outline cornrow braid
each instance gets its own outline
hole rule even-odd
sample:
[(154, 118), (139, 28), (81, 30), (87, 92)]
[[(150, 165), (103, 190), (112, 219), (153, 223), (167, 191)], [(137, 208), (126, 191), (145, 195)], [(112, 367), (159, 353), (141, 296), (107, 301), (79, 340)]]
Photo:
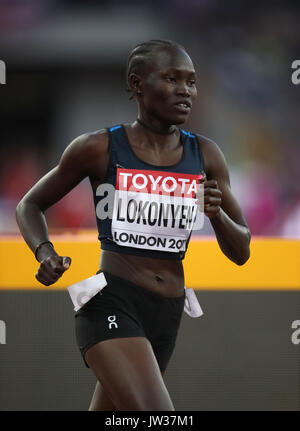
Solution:
[[(169, 40), (156, 40), (154, 39), (149, 41), (136, 45), (128, 56), (127, 65), (126, 78), (127, 76), (127, 92), (132, 92), (129, 81), (129, 77), (131, 73), (139, 73), (149, 60), (151, 55), (156, 49), (166, 47), (174, 47), (179, 48), (185, 50), (183, 46), (173, 41)], [(129, 100), (133, 99), (134, 95), (132, 93)]]

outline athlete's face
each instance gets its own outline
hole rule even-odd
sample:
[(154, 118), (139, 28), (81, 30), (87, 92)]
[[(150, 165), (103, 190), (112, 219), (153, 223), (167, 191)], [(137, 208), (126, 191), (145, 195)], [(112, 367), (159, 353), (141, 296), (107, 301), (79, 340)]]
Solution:
[(155, 51), (143, 74), (140, 84), (141, 95), (140, 98), (140, 109), (146, 110), (145, 114), (160, 120), (169, 124), (181, 124), (186, 121), (190, 113), (193, 102), (197, 96), (196, 81), (196, 75), (192, 61), (185, 51), (173, 47), (171, 48), (165, 48)]

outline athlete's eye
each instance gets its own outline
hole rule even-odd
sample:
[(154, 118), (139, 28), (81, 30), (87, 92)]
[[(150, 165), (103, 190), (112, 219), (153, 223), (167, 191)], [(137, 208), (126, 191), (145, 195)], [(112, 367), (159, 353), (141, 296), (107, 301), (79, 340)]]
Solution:
[(196, 81), (194, 80), (190, 80), (188, 81), (189, 85), (191, 85), (192, 86), (196, 84)]
[(176, 78), (172, 76), (167, 76), (166, 79), (167, 81), (172, 82), (176, 82)]

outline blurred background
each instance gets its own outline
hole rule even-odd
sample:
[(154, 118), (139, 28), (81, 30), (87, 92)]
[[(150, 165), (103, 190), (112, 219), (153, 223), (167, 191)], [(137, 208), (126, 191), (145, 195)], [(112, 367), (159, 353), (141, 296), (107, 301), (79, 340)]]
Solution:
[[(232, 189), (242, 208), (254, 238), (251, 243), (251, 258), (244, 267), (238, 267), (222, 255), (207, 217), (199, 240), (191, 241), (191, 248), (198, 244), (197, 252), (185, 258), (185, 266), (193, 265), (193, 274), (199, 285), (194, 288), (205, 314), (198, 321), (184, 314), (177, 344), (165, 380), (177, 410), (300, 410), (300, 328), (299, 262), (300, 256), (300, 199), (299, 138), (300, 86), (292, 83), (292, 62), (300, 58), (299, 1), (220, 0), (102, 0), (0, 0), (0, 59), (6, 63), (6, 84), (0, 87), (0, 410), (87, 410), (95, 385), (95, 377), (84, 365), (75, 341), (73, 308), (66, 288), (67, 280), (79, 281), (76, 270), (92, 275), (98, 269), (97, 236), (73, 238), (64, 244), (55, 236), (58, 246), (72, 257), (73, 263), (61, 287), (45, 288), (33, 278), (37, 264), (19, 232), (15, 218), (16, 205), (33, 184), (57, 164), (65, 148), (77, 135), (122, 123), (134, 122), (137, 114), (136, 105), (126, 91), (126, 60), (134, 46), (150, 39), (171, 39), (183, 45), (193, 60), (198, 76), (198, 97), (188, 122), (182, 128), (211, 138), (221, 147), (229, 166)], [(87, 179), (46, 212), (50, 233), (74, 233), (97, 228), (91, 189)]]
[[(188, 122), (182, 127), (215, 140), (224, 153), (230, 170), (232, 188), (242, 207), (253, 235), (300, 237), (299, 134), (300, 87), (291, 82), (291, 63), (300, 56), (299, 8), (296, 2), (217, 0), (157, 0), (146, 2), (122, 0), (93, 1), (55, 0), (0, 0), (0, 57), (7, 65), (7, 84), (0, 86), (0, 233), (16, 233), (15, 208), (21, 198), (37, 180), (55, 166), (67, 145), (80, 134), (121, 123), (129, 123), (135, 120), (137, 111), (135, 101), (130, 101), (126, 89), (126, 62), (128, 54), (136, 44), (151, 39), (171, 39), (183, 44), (194, 62), (198, 75), (198, 98)], [(86, 180), (47, 212), (49, 230), (96, 228), (90, 183)], [(201, 234), (206, 235), (213, 233), (207, 218)]]

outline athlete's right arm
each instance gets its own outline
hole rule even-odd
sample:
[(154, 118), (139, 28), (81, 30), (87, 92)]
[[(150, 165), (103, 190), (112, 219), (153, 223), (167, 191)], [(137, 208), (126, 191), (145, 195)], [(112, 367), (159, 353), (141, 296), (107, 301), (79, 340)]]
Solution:
[[(104, 135), (105, 130), (93, 133), (81, 135), (69, 144), (63, 153), (58, 165), (41, 178), (27, 193), (18, 204), (16, 210), (16, 219), (21, 232), (28, 246), (34, 252), (39, 244), (49, 240), (47, 223), (44, 214), (45, 211), (61, 199), (84, 179), (86, 176), (101, 178), (103, 172), (103, 178), (107, 164), (107, 140)], [(36, 277), (41, 283), (48, 285), (53, 284), (63, 273), (70, 266), (71, 258), (60, 256), (50, 244), (44, 244), (38, 249), (37, 256), (40, 265)]]

